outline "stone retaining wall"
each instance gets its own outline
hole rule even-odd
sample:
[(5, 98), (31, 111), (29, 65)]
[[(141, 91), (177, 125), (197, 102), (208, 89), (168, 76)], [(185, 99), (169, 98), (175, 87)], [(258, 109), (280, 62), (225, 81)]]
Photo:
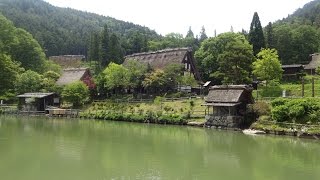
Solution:
[(240, 128), (240, 127), (244, 121), (244, 118), (240, 116), (206, 116), (206, 125), (209, 126), (217, 126), (231, 128)]

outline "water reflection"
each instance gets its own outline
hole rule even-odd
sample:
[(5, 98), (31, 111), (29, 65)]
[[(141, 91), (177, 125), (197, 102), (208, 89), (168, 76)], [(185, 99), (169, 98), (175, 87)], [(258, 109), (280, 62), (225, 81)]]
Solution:
[[(320, 157), (318, 153), (320, 146), (318, 141), (290, 138), (292, 137), (247, 136), (237, 132), (175, 126), (169, 126), (100, 121), (66, 119), (30, 118), (9, 117), (0, 116), (0, 139), (0, 173), (7, 179), (214, 179), (320, 179)], [(3, 142), (1, 138), (9, 139)]]

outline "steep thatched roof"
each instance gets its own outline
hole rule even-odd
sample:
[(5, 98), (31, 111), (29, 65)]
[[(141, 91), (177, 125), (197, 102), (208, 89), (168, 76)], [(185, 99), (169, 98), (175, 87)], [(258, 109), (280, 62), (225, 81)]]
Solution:
[(157, 69), (163, 69), (167, 66), (171, 64), (187, 64), (186, 70), (190, 71), (194, 76), (196, 80), (201, 81), (200, 75), (196, 67), (193, 56), (191, 48), (177, 48), (173, 49), (166, 49), (153, 52), (142, 53), (138, 53), (126, 56), (123, 64), (125, 65), (127, 64), (129, 60), (134, 60), (144, 64), (150, 65), (152, 68)]
[(82, 80), (82, 79), (88, 70), (87, 68), (72, 68), (70, 69), (64, 69), (62, 74), (58, 80), (57, 80), (56, 84), (59, 85), (65, 85), (78, 81)]
[(315, 69), (320, 66), (320, 53), (318, 53), (310, 55), (312, 56), (312, 59), (309, 64), (308, 64), (303, 68), (307, 70)]
[(190, 48), (177, 48), (173, 49), (169, 49), (161, 50), (153, 52), (142, 53), (138, 53), (126, 56), (125, 59), (124, 64), (125, 64), (130, 60), (136, 60), (140, 62), (141, 63), (148, 64), (152, 67), (156, 69), (162, 69), (168, 65), (173, 63), (177, 63), (178, 64), (182, 63), (188, 52), (192, 52)]
[(85, 57), (84, 55), (63, 55), (59, 56), (51, 56), (50, 55), (49, 60), (51, 60), (57, 64), (58, 64), (63, 68), (77, 68), (81, 67), (81, 61), (86, 58)]
[(225, 85), (223, 86), (215, 86), (211, 87), (208, 95), (205, 100), (207, 104), (208, 103), (233, 103), (233, 104), (241, 102), (250, 103), (254, 102), (253, 101), (252, 94), (251, 95), (252, 89), (252, 88), (248, 86), (242, 85)]

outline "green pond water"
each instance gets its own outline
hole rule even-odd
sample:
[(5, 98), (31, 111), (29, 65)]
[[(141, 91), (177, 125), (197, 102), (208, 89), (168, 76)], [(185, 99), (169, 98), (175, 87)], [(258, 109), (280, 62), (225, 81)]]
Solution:
[(42, 117), (24, 117), (0, 116), (0, 179), (7, 180), (101, 180), (112, 179), (116, 180), (135, 179), (204, 179), (271, 180), (320, 180), (320, 141), (287, 137), (263, 136), (248, 136), (238, 132), (176, 126), (154, 125), (118, 122), (68, 119), (53, 119)]

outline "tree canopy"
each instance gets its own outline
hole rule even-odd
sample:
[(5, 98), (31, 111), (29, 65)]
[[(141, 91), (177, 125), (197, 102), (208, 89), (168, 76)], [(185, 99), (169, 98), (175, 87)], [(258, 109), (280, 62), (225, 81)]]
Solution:
[(272, 80), (280, 81), (281, 79), (283, 70), (282, 70), (280, 61), (279, 60), (277, 52), (275, 49), (262, 49), (257, 55), (257, 59), (254, 63), (253, 61), (253, 73), (258, 79), (267, 81), (267, 83)]
[(36, 40), (33, 39), (32, 35), (25, 31), (25, 30), (14, 27), (13, 23), (8, 20), (2, 15), (0, 13), (0, 53), (5, 54), (10, 56), (12, 61), (19, 62), (23, 68), (27, 70), (31, 70), (39, 72), (43, 72), (45, 64), (45, 55), (42, 49)]
[(2, 54), (0, 54), (0, 73), (1, 71), (0, 80), (0, 96), (6, 93), (6, 91), (8, 91), (14, 88), (14, 84), (17, 78), (19, 70), (19, 64), (13, 62), (9, 56)]
[(251, 65), (253, 61), (253, 54), (252, 47), (242, 34), (228, 32), (221, 34), (214, 38), (210, 38), (204, 41), (199, 50), (195, 54), (196, 59), (200, 62), (202, 70), (202, 75), (204, 80), (210, 80), (217, 84), (223, 83), (224, 84), (241, 84), (250, 82)]
[(77, 82), (72, 83), (68, 85), (67, 85), (63, 88), (62, 95), (63, 100), (68, 101), (66, 102), (72, 103), (74, 107), (78, 107), (82, 105), (89, 100), (89, 90), (88, 88), (83, 82), (79, 81)]

